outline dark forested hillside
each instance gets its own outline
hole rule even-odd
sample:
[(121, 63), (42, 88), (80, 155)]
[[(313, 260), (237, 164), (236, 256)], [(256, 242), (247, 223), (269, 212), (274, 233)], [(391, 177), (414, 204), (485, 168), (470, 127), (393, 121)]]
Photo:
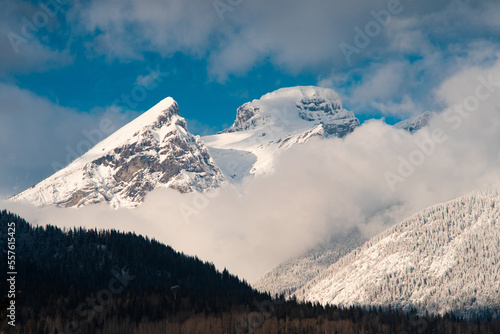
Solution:
[[(34, 227), (16, 215), (4, 211), (0, 213), (0, 246), (3, 251), (1, 266), (2, 279), (1, 332), (12, 333), (356, 333), (429, 333), (443, 330), (452, 330), (456, 333), (500, 333), (500, 325), (492, 321), (466, 323), (450, 318), (422, 317), (390, 310), (376, 309), (363, 310), (359, 308), (342, 309), (280, 300), (258, 292), (225, 270), (221, 274), (213, 265), (182, 254), (156, 241), (131, 233), (79, 229), (63, 230), (52, 226)], [(8, 223), (15, 225), (16, 315), (14, 328), (8, 324), (6, 308), (11, 299), (6, 295), (9, 288), (6, 283), (8, 240)]]
[[(112, 314), (120, 318), (130, 317), (136, 322), (145, 316), (152, 320), (164, 319), (165, 314), (184, 312), (222, 312), (234, 309), (237, 305), (252, 304), (254, 300), (266, 299), (265, 295), (257, 293), (246, 283), (225, 271), (221, 273), (213, 265), (177, 252), (159, 242), (130, 233), (120, 233), (114, 230), (108, 231), (85, 230), (81, 228), (64, 231), (53, 226), (33, 227), (18, 216), (2, 211), (0, 215), (1, 227), (0, 244), (5, 253), (0, 269), (3, 276), (7, 271), (7, 223), (15, 222), (16, 256), (16, 289), (21, 291), (17, 297), (18, 310), (16, 320), (17, 324), (37, 323), (41, 318), (65, 318), (76, 322), (102, 318), (113, 308), (119, 308)], [(116, 303), (127, 300), (119, 307)]]

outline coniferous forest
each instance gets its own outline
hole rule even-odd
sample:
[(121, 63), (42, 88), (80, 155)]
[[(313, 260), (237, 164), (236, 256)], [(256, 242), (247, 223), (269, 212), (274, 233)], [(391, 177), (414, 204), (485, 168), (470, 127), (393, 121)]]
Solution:
[[(0, 244), (3, 251), (1, 265), (2, 281), (1, 322), (0, 333), (225, 333), (461, 333), (500, 333), (500, 322), (489, 319), (466, 321), (449, 316), (417, 315), (415, 311), (405, 312), (384, 306), (373, 308), (352, 307), (347, 309), (300, 302), (257, 292), (247, 283), (225, 270), (220, 272), (211, 264), (178, 252), (154, 240), (131, 233), (121, 233), (114, 230), (88, 230), (81, 228), (66, 230), (51, 226), (41, 227), (33, 226), (17, 215), (2, 210), (0, 214)], [(8, 325), (7, 310), (9, 303), (7, 277), (7, 256), (8, 224), (15, 222), (16, 260), (15, 327)]]

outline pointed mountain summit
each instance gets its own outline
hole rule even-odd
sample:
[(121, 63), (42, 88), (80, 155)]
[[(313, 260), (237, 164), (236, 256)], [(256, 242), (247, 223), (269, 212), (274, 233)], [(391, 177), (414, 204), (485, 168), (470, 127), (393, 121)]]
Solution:
[(52, 205), (63, 207), (78, 207), (90, 204), (106, 202), (116, 208), (121, 207), (133, 208), (141, 204), (147, 193), (159, 187), (172, 188), (181, 192), (206, 191), (220, 186), (224, 178), (200, 138), (188, 133), (185, 119), (181, 117), (177, 103), (170, 97), (160, 102), (152, 108), (99, 143), (85, 154), (53, 175), (12, 198), (17, 201), (27, 201), (39, 206)]

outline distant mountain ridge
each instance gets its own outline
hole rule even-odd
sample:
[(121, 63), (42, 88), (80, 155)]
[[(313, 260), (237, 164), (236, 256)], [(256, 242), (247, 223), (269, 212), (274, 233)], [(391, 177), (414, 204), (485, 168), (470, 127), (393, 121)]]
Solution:
[[(140, 205), (148, 193), (160, 187), (174, 189), (180, 192), (207, 192), (218, 188), (227, 181), (237, 183), (246, 177), (273, 173), (275, 158), (285, 150), (313, 139), (341, 140), (361, 125), (352, 112), (344, 109), (337, 93), (331, 89), (310, 86), (279, 89), (238, 108), (235, 123), (217, 135), (201, 137), (189, 133), (185, 119), (181, 117), (177, 103), (171, 98), (167, 98), (99, 143), (85, 154), (60, 171), (11, 199), (25, 201), (41, 206), (80, 207), (92, 204), (106, 203), (114, 207), (134, 208)], [(424, 210), (365, 243), (359, 232), (313, 250), (270, 271), (254, 284), (258, 290), (298, 297), (307, 301), (346, 306), (379, 306), (388, 305), (407, 310), (415, 308), (439, 314), (451, 313), (469, 318), (477, 316), (497, 316), (500, 309), (500, 230), (500, 192), (496, 189), (479, 192)], [(434, 114), (426, 113), (399, 123), (393, 127), (413, 133), (428, 125)]]

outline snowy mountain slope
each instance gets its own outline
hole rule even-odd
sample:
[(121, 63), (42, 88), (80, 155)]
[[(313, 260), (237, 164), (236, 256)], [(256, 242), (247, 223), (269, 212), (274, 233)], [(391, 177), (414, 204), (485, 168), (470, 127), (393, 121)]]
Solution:
[(183, 192), (202, 191), (219, 187), (224, 178), (222, 173), (211, 157), (208, 150), (199, 137), (195, 137), (188, 132), (184, 118), (180, 116), (177, 103), (171, 98), (166, 98), (149, 110), (99, 143), (85, 154), (60, 171), (11, 199), (18, 201), (27, 201), (40, 206), (53, 205), (64, 207), (78, 207), (89, 204), (106, 202), (115, 207), (136, 207), (141, 203), (148, 192), (158, 187), (169, 187)]
[(279, 150), (286, 149), (315, 137), (327, 138), (332, 137), (342, 138), (359, 126), (359, 121), (352, 112), (343, 109), (341, 101), (337, 93), (330, 89), (311, 86), (297, 86), (299, 87), (283, 88), (265, 95), (259, 99), (246, 103), (238, 108), (236, 119), (233, 125), (219, 134), (203, 137), (204, 141), (211, 151), (216, 161), (223, 171), (227, 170), (228, 165), (238, 166), (237, 173), (224, 173), (229, 180), (240, 180), (245, 176), (252, 174), (265, 174), (273, 171), (273, 159)]
[(298, 299), (344, 305), (391, 305), (403, 308), (416, 307), (421, 310), (442, 314), (451, 311), (460, 316), (470, 317), (484, 313), (489, 309), (500, 310), (500, 192), (498, 188), (474, 193), (452, 201), (429, 208), (409, 218), (370, 240), (359, 249), (355, 250), (334, 264), (326, 271), (296, 292)]
[(354, 249), (361, 246), (366, 240), (357, 228), (346, 235), (336, 237), (328, 242), (320, 245), (309, 251), (303, 255), (285, 262), (281, 264), (264, 275), (251, 285), (256, 289), (263, 292), (268, 292), (272, 295), (278, 294), (279, 295), (283, 294), (288, 297), (316, 277), (320, 275), (339, 259)]
[(435, 113), (434, 113), (427, 111), (426, 112), (395, 124), (394, 126), (395, 128), (404, 130), (409, 132), (413, 134), (414, 133), (418, 131), (422, 128), (428, 126), (428, 125), (433, 116), (434, 117)]

